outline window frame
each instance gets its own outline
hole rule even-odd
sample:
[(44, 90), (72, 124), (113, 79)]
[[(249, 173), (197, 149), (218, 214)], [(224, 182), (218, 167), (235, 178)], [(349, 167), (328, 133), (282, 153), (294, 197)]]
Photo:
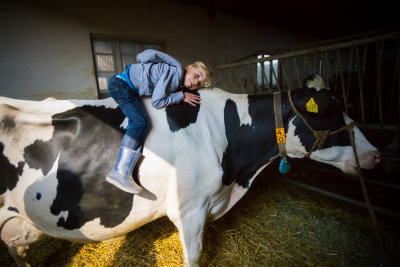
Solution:
[(99, 81), (99, 77), (97, 65), (96, 60), (96, 55), (100, 54), (102, 53), (95, 53), (94, 44), (95, 41), (103, 40), (106, 41), (112, 41), (116, 42), (117, 48), (118, 53), (113, 55), (114, 60), (116, 60), (114, 71), (114, 75), (118, 74), (124, 70), (126, 66), (123, 66), (122, 61), (122, 54), (120, 46), (120, 42), (125, 42), (138, 44), (140, 48), (139, 50), (141, 53), (144, 49), (144, 46), (150, 46), (152, 45), (160, 47), (160, 51), (165, 52), (166, 50), (166, 43), (164, 40), (144, 39), (132, 38), (134, 37), (119, 36), (100, 34), (95, 34), (91, 33), (90, 36), (90, 41), (92, 56), (95, 77), (97, 89), (98, 97), (100, 99), (109, 97), (108, 91), (100, 89)]
[[(267, 89), (274, 89), (278, 87), (279, 80), (280, 76), (280, 69), (279, 71), (280, 64), (280, 60), (276, 59), (272, 60), (266, 60), (258, 62), (257, 65), (256, 69), (257, 85), (264, 90)], [(270, 57), (271, 57), (271, 55), (266, 53), (258, 53), (257, 56), (257, 60), (262, 59), (266, 59)], [(269, 65), (269, 70), (268, 75), (266, 75), (266, 65)], [(274, 70), (276, 77), (277, 78), (274, 77), (272, 69)], [(260, 79), (262, 81), (259, 81), (259, 77)]]

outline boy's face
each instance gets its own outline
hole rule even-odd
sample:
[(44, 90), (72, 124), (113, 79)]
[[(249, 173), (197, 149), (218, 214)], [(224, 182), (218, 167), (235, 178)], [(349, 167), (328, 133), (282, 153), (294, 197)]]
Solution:
[(195, 90), (204, 87), (204, 84), (205, 72), (201, 69), (196, 68), (190, 65), (189, 64), (186, 68), (186, 73), (184, 77), (184, 86), (189, 90)]

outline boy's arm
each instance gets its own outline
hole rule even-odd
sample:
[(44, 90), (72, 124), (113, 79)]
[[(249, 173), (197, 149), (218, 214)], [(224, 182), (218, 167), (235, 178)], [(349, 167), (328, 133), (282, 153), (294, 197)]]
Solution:
[(184, 95), (182, 91), (172, 93), (168, 93), (174, 91), (178, 88), (179, 84), (179, 76), (173, 68), (170, 68), (166, 71), (164, 71), (154, 89), (151, 102), (153, 107), (158, 108), (163, 108), (167, 106), (172, 104), (176, 104), (180, 102), (184, 99)]

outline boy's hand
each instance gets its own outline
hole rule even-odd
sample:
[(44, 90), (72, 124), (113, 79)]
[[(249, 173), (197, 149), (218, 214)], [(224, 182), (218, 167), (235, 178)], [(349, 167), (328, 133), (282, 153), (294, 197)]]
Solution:
[(196, 106), (196, 104), (200, 104), (201, 99), (200, 96), (190, 93), (186, 92), (185, 92), (184, 93), (184, 97), (183, 101), (193, 106)]

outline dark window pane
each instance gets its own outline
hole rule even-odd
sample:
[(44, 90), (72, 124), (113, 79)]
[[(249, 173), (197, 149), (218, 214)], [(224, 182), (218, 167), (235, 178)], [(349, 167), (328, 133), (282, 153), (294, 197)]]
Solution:
[(137, 54), (141, 52), (140, 49), (140, 45), (136, 43), (128, 42), (121, 42), (120, 45), (121, 53), (124, 54), (132, 54), (136, 56)]

